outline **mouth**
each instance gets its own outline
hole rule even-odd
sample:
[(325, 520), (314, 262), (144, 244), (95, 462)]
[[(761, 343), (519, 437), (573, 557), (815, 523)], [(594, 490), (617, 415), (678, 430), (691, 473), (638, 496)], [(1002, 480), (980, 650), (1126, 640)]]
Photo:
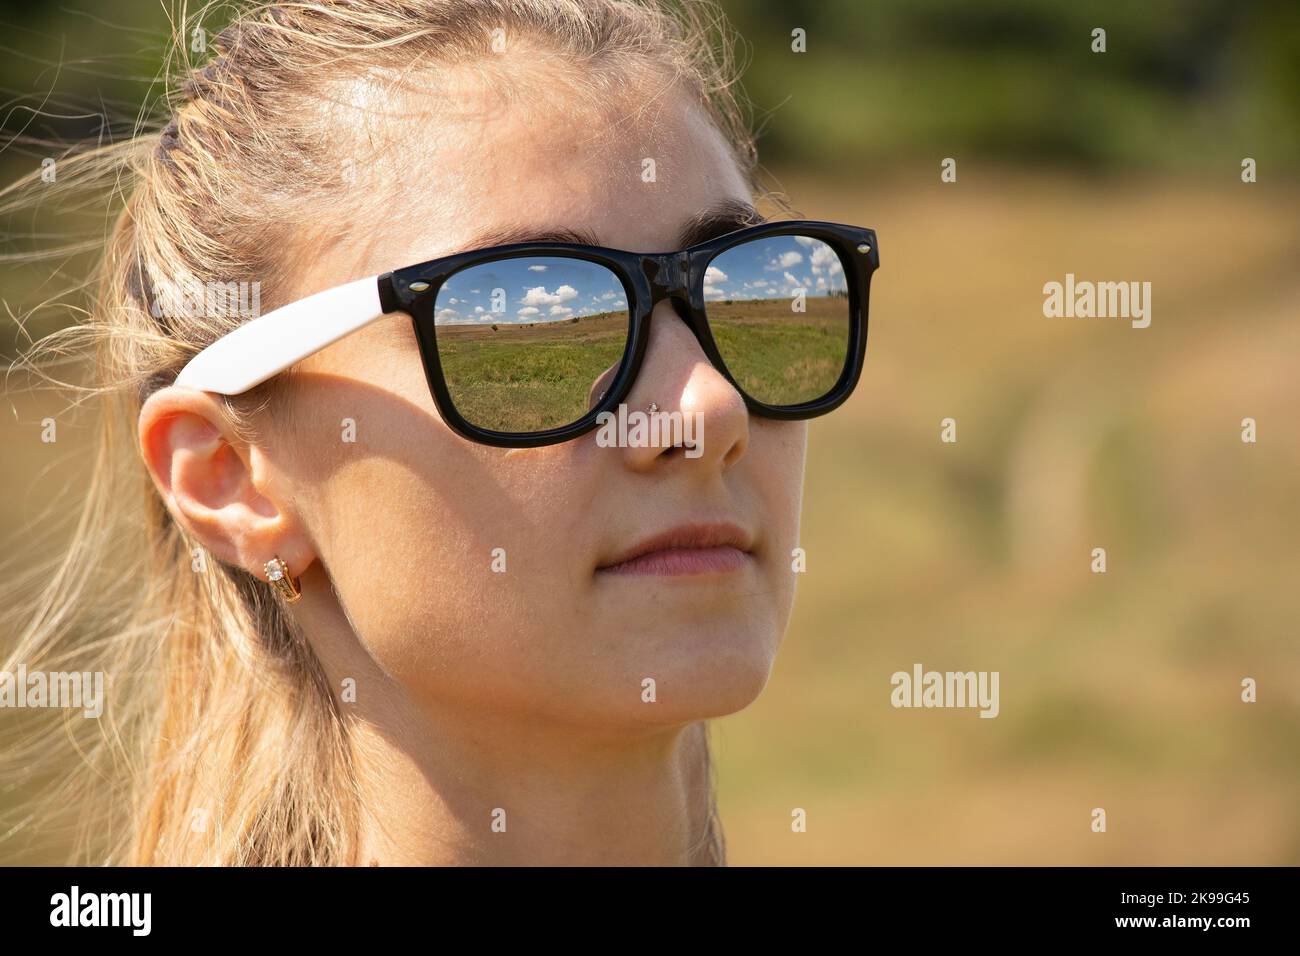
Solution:
[(740, 527), (728, 521), (680, 526), (642, 540), (596, 568), (597, 574), (676, 576), (725, 573), (740, 569), (752, 560), (753, 538)]

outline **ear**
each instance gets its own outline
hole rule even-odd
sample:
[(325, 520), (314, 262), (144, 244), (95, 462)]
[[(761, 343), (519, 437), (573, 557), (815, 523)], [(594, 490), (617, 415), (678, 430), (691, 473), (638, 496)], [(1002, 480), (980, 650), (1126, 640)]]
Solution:
[(264, 562), (277, 555), (286, 563), (291, 577), (298, 577), (317, 557), (288, 502), (292, 499), (274, 484), (274, 464), (264, 449), (244, 442), (235, 432), (222, 405), (208, 393), (171, 385), (151, 394), (139, 412), (138, 437), (142, 457), (170, 513), (180, 526), (218, 559), (264, 577)]

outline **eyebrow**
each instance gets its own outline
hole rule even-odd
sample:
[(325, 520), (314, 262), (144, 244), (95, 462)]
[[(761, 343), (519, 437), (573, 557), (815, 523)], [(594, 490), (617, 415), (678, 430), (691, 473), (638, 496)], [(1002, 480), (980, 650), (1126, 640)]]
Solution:
[[(721, 201), (691, 218), (682, 226), (677, 239), (679, 248), (687, 248), (747, 226), (767, 221), (750, 203), (739, 200), (730, 199)], [(590, 230), (561, 227), (547, 228), (516, 226), (492, 230), (479, 234), (464, 248), (468, 252), (500, 245), (527, 242), (558, 242), (597, 246), (605, 245)]]
[(767, 221), (747, 202), (732, 199), (722, 201), (694, 217), (685, 225), (679, 235), (678, 242), (680, 248), (687, 248), (750, 225), (761, 223)]

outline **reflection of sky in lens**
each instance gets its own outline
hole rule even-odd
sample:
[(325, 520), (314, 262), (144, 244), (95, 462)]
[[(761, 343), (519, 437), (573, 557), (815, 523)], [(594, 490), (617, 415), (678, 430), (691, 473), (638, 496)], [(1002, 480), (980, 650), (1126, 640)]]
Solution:
[(477, 324), (549, 322), (627, 311), (626, 293), (619, 279), (605, 267), (587, 261), (560, 257), (526, 257), (498, 261), (469, 268), (452, 276), (439, 290), (436, 305), (436, 324)]
[[(521, 257), (473, 267), (456, 274), (439, 289), (436, 305), (437, 324), (493, 324), (550, 322), (627, 311), (626, 293), (616, 276), (602, 266), (582, 260), (560, 257)], [(728, 250), (715, 258), (704, 276), (704, 294), (707, 301), (793, 298), (800, 290), (808, 297), (843, 294), (847, 287), (840, 258), (829, 245), (811, 236), (778, 236), (756, 240)]]
[(792, 299), (801, 289), (806, 297), (825, 296), (844, 291), (847, 287), (840, 259), (832, 248), (820, 240), (804, 236), (776, 236), (752, 241), (725, 251), (713, 260), (706, 272), (704, 280), (705, 299), (709, 301), (783, 298)]

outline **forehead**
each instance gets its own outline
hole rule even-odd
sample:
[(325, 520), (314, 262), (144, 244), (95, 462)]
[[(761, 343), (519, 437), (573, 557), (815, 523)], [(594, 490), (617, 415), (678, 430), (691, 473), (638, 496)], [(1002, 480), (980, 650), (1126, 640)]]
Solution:
[(597, 100), (541, 75), (520, 85), (485, 83), (480, 76), (440, 77), (438, 89), (403, 93), (409, 111), (390, 172), (400, 184), (401, 201), (373, 245), (376, 272), (494, 242), (562, 229), (589, 234), (598, 244), (637, 251), (676, 249), (684, 228), (705, 211), (724, 201), (752, 203), (749, 189), (724, 140), (703, 109), (681, 89), (652, 80), (637, 81), (613, 97)]

